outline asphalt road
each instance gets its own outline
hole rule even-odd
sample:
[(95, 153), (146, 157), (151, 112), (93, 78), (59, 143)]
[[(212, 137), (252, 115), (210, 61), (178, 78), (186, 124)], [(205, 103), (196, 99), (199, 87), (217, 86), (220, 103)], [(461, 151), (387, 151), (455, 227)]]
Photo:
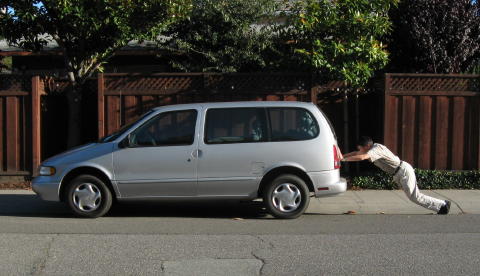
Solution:
[(467, 214), (442, 216), (434, 215), (323, 215), (309, 213), (296, 220), (276, 220), (265, 214), (260, 204), (224, 202), (212, 204), (198, 203), (131, 203), (116, 206), (108, 216), (94, 220), (73, 218), (62, 204), (42, 202), (32, 195), (26, 194), (0, 195), (0, 275), (86, 275), (99, 274), (114, 275), (301, 275), (355, 275), (366, 274), (387, 275), (410, 274), (475, 275), (480, 274), (480, 216)]

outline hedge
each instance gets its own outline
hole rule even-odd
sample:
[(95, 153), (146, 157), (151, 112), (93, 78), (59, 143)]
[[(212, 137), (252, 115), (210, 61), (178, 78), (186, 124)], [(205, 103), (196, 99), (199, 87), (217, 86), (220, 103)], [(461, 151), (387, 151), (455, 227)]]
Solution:
[[(480, 189), (480, 171), (476, 170), (468, 171), (453, 171), (431, 170), (424, 170), (416, 169), (415, 171), (418, 183), (419, 189)], [(355, 176), (350, 179), (350, 184), (353, 188), (364, 189), (398, 189), (397, 184), (393, 182), (393, 177), (381, 171), (372, 172), (367, 175)]]

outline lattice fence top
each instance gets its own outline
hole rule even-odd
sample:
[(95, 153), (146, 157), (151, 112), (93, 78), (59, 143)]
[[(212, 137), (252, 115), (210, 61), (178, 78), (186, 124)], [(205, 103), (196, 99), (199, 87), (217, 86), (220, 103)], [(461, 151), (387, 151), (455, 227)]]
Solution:
[[(43, 77), (42, 80), (43, 86), (40, 88), (43, 89), (42, 93), (49, 94), (61, 93), (65, 91), (69, 85), (69, 81), (67, 79), (63, 78)], [(96, 92), (97, 86), (97, 80), (96, 78), (92, 78), (87, 80), (84, 86), (85, 90), (84, 93), (91, 93)]]
[(436, 91), (469, 92), (480, 92), (480, 75), (445, 75), (437, 74), (439, 75), (429, 74), (388, 74), (387, 77), (389, 79), (386, 84), (388, 90), (393, 91)]
[(201, 75), (184, 75), (181, 74), (177, 75), (166, 75), (162, 76), (156, 75), (141, 75), (137, 76), (125, 75), (105, 75), (105, 90), (108, 91), (160, 91), (158, 92), (167, 91), (198, 90), (203, 87), (203, 79)]
[(206, 88), (210, 90), (225, 91), (232, 91), (253, 92), (264, 91), (287, 92), (293, 92), (306, 91), (310, 88), (311, 82), (310, 76), (304, 75), (290, 75), (270, 74), (272, 75), (261, 74), (257, 75), (253, 74), (213, 74), (211, 75), (206, 75)]
[(196, 74), (165, 74), (139, 75), (105, 74), (105, 92), (122, 92), (127, 93), (135, 91), (147, 91), (160, 94), (166, 94), (184, 91), (211, 92), (216, 92), (223, 93), (228, 92), (257, 93), (263, 91), (267, 92), (286, 93), (306, 93), (310, 88), (312, 81), (310, 75), (294, 74), (233, 74), (200, 73)]
[(6, 75), (0, 74), (0, 91), (22, 92), (27, 92), (31, 91), (31, 86), (32, 76), (16, 75)]

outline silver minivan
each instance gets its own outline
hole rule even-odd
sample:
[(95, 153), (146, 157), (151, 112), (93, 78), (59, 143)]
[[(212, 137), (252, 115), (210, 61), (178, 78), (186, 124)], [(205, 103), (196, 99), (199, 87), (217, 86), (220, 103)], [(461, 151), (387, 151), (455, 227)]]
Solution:
[(202, 103), (164, 106), (152, 109), (135, 122), (96, 142), (79, 147), (51, 158), (42, 163), (32, 183), (33, 190), (44, 200), (66, 202), (75, 214), (84, 217), (99, 217), (107, 213), (114, 201), (153, 199), (222, 199), (251, 200), (262, 198), (266, 209), (276, 218), (296, 218), (305, 212), (312, 194), (317, 197), (336, 195), (346, 190), (346, 181), (340, 177), (340, 155), (335, 135), (328, 120), (315, 104), (301, 102), (264, 102)]

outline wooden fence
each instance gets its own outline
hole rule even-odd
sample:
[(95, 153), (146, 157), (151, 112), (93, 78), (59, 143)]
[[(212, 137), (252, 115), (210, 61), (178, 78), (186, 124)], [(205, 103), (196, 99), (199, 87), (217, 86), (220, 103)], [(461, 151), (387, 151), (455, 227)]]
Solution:
[(385, 81), (385, 106), (384, 143), (406, 161), (411, 163), (417, 167), (427, 169), (480, 169), (480, 153), (479, 149), (480, 125), (479, 115), (480, 99), (480, 75), (450, 75), (428, 74), (386, 74)]
[(27, 77), (11, 75), (0, 75), (0, 175), (29, 175), (36, 168), (40, 161), (40, 79), (38, 76), (34, 77)]
[(311, 75), (299, 74), (220, 74), (212, 73), (168, 74), (163, 73), (146, 75), (138, 74), (98, 74), (98, 132), (99, 138), (116, 130), (121, 126), (133, 120), (152, 107), (171, 104), (222, 101), (249, 101), (253, 100), (310, 101), (316, 98), (318, 87), (312, 85)]
[[(480, 75), (447, 75), (385, 74), (385, 101), (377, 89), (371, 89), (370, 93), (345, 100), (349, 88), (340, 82), (333, 82), (323, 85), (310, 75), (282, 73), (256, 74), (220, 74), (210, 73), (172, 74), (101, 74), (89, 81), (83, 99), (84, 141), (90, 141), (113, 132), (123, 125), (130, 122), (152, 107), (170, 104), (214, 101), (267, 100), (294, 101), (312, 101), (321, 107), (332, 121), (342, 147), (352, 149), (352, 143), (359, 134), (369, 134), (381, 141), (382, 134), (378, 135), (374, 131), (382, 130), (385, 144), (407, 161), (420, 168), (433, 169), (471, 169), (480, 168), (480, 113)], [(62, 92), (67, 85), (67, 81), (35, 76), (0, 75), (0, 175), (30, 175), (41, 160), (66, 149), (67, 109)]]

